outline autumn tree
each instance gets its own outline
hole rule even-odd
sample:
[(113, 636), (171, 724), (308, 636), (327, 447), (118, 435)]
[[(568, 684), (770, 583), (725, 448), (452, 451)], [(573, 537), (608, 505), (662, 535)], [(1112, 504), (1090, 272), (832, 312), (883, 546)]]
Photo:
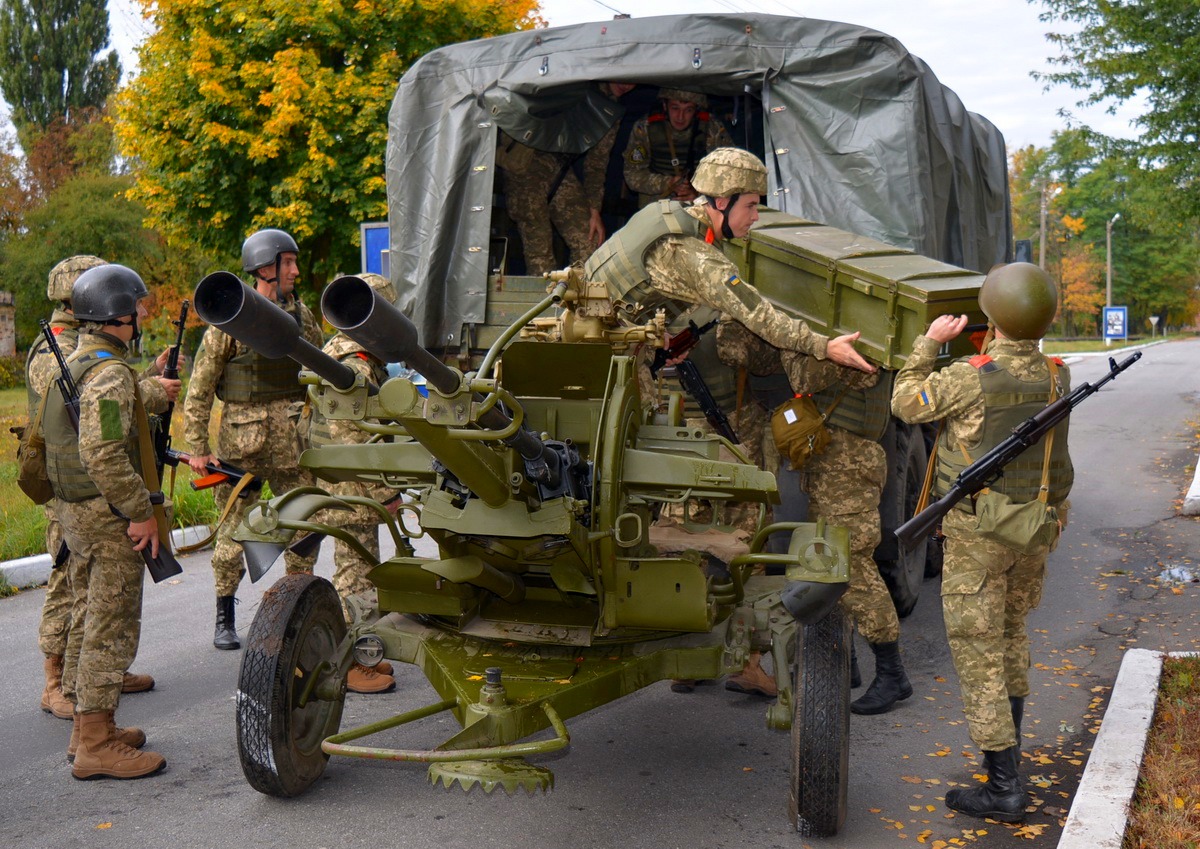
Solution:
[(122, 65), (115, 50), (103, 53), (109, 42), (109, 22), (106, 0), (0, 0), (0, 91), (12, 109), (12, 119), (27, 154), (34, 140), (58, 120), (72, 121), (80, 110), (103, 108), (119, 83)]
[(443, 44), (509, 32), (533, 24), (534, 0), (328, 0), (302, 4), (291, 0), (139, 0), (155, 31), (140, 50), (140, 73), (120, 98), (118, 129), (121, 151), (134, 161), (138, 179), (132, 195), (149, 209), (150, 221), (174, 240), (192, 240), (214, 255), (235, 259), (242, 239), (262, 227), (282, 227), (301, 245), (301, 266), (316, 287), (338, 270), (358, 268), (359, 223), (387, 218), (384, 167), (388, 110), (400, 75), (421, 55)]
[(1065, 335), (1071, 336), (1096, 333), (1101, 309), (1105, 302), (1104, 284), (1105, 262), (1097, 256), (1093, 245), (1076, 240), (1065, 247), (1060, 263), (1061, 308)]

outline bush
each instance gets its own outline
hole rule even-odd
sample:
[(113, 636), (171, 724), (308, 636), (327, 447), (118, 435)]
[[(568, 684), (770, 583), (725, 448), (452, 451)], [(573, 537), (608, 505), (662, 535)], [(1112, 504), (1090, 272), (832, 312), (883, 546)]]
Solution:
[(13, 357), (0, 357), (0, 389), (7, 389), (25, 387), (25, 365), (23, 357), (11, 356)]

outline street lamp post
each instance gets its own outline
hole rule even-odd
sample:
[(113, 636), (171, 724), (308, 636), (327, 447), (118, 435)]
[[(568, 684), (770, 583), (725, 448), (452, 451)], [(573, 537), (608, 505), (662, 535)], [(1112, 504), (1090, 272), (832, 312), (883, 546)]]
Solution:
[(1062, 190), (1062, 186), (1055, 186), (1052, 192), (1048, 192), (1050, 185), (1044, 183), (1041, 192), (1039, 238), (1039, 249), (1038, 264), (1041, 268), (1045, 269), (1045, 248), (1047, 217), (1049, 202), (1050, 199), (1058, 195)]
[[(1113, 225), (1121, 216), (1118, 211), (1106, 224), (1106, 307), (1112, 307), (1112, 237)], [(1111, 346), (1113, 340), (1106, 335), (1106, 346)]]

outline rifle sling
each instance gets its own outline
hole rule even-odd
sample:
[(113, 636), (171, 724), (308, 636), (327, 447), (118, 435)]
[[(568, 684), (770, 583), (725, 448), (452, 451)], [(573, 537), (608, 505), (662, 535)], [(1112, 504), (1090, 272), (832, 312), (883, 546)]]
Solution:
[(234, 486), (232, 491), (225, 504), (217, 521), (211, 526), (210, 533), (203, 539), (195, 543), (179, 547), (176, 553), (190, 553), (204, 548), (215, 539), (220, 528), (232, 510), (234, 505), (244, 489), (255, 479), (253, 474), (246, 472)]
[[(134, 385), (135, 407), (139, 431), (138, 437), (140, 460), (143, 482), (150, 493), (162, 493), (157, 471), (156, 460), (148, 418), (136, 379)], [(168, 553), (172, 553), (170, 529), (162, 503), (154, 504), (152, 499), (153, 516), (155, 517), (160, 544)]]

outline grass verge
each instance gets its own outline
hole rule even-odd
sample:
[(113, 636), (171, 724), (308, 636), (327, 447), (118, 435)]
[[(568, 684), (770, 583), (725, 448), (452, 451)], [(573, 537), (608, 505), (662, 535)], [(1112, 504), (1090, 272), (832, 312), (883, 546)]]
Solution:
[(1200, 744), (1200, 657), (1165, 657), (1155, 712), (1148, 735), (1136, 791), (1132, 803), (1123, 843), (1124, 849), (1192, 849), (1200, 845)]

